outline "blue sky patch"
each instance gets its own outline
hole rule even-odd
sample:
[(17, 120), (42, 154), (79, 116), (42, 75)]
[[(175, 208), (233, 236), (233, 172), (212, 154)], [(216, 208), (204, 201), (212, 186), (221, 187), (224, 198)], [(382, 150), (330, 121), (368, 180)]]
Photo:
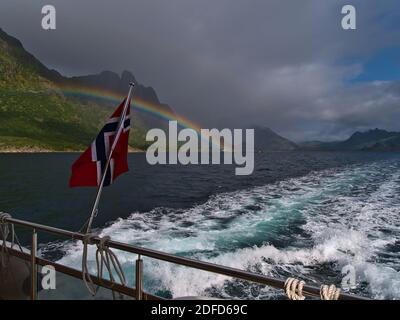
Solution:
[(350, 82), (359, 82), (382, 81), (387, 81), (400, 80), (400, 47), (393, 47), (382, 50), (368, 60), (363, 64), (363, 72)]

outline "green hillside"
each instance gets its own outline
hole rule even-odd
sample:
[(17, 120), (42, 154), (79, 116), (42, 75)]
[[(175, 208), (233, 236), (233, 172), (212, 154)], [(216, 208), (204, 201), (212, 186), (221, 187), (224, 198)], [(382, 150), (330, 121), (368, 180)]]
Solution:
[[(63, 95), (51, 78), (59, 76), (57, 72), (49, 70), (25, 50), (19, 41), (9, 36), (0, 29), (0, 151), (28, 151), (33, 150), (66, 151), (81, 150), (88, 146), (113, 110), (104, 106), (100, 106), (94, 102), (76, 100)], [(132, 147), (141, 149), (145, 147), (143, 130), (136, 128), (131, 131), (131, 138), (130, 143)]]

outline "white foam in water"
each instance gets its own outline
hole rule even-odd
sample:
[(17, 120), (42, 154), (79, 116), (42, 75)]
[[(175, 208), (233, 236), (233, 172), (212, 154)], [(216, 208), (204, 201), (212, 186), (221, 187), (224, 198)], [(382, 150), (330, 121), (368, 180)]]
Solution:
[[(357, 278), (357, 292), (378, 299), (400, 299), (400, 251), (400, 197), (399, 193), (400, 167), (397, 162), (384, 161), (358, 166), (352, 166), (311, 173), (303, 177), (294, 178), (261, 187), (213, 196), (205, 203), (186, 210), (159, 208), (147, 213), (133, 213), (128, 219), (119, 219), (102, 231), (102, 235), (110, 235), (114, 240), (144, 246), (237, 268), (285, 278), (290, 275), (301, 276), (310, 284), (333, 283), (340, 285), (341, 278), (340, 271), (343, 266), (350, 264), (355, 267)], [(224, 277), (147, 258), (145, 262), (146, 289), (153, 293), (163, 289), (175, 297), (191, 295), (215, 295), (234, 298), (274, 298), (278, 292), (267, 288), (256, 291)], [(66, 253), (60, 262), (79, 268), (81, 261), (81, 244), (71, 243), (63, 247)], [(126, 271), (132, 273), (133, 256), (118, 252), (121, 262), (126, 264)], [(90, 256), (93, 262), (93, 250)]]

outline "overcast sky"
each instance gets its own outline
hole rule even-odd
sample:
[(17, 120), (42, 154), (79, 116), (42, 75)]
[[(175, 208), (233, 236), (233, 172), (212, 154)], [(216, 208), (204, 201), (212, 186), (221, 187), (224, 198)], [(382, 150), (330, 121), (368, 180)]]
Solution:
[[(0, 0), (0, 27), (21, 40), (27, 49), (48, 66), (68, 75), (80, 75), (109, 70), (116, 71), (131, 70), (141, 83), (154, 87), (160, 99), (205, 128), (264, 125), (293, 140), (344, 138), (353, 131), (377, 127), (392, 130), (400, 130), (400, 0), (247, 0), (102, 0), (48, 0), (44, 1)], [(45, 32), (41, 27), (41, 7), (46, 4), (53, 4), (57, 11), (57, 30)], [(341, 25), (341, 9), (344, 4), (353, 4), (357, 10), (357, 30), (342, 30)]]

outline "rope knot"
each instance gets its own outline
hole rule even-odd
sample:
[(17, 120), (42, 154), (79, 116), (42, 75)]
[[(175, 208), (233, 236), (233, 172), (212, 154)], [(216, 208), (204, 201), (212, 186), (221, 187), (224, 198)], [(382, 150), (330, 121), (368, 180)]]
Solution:
[(285, 292), (290, 300), (303, 300), (306, 298), (305, 297), (302, 292), (305, 283), (304, 281), (293, 278), (288, 278), (285, 282), (284, 286)]
[(96, 233), (88, 233), (84, 235), (82, 241), (84, 245), (90, 245), (94, 244), (94, 243), (93, 239), (98, 236)]
[(108, 242), (112, 239), (108, 236), (105, 236), (100, 238), (100, 242), (97, 245), (98, 249), (100, 250), (104, 250), (107, 246)]
[(0, 213), (0, 224), (4, 224), (8, 222), (5, 220), (11, 218), (11, 215), (7, 213), (1, 212)]

